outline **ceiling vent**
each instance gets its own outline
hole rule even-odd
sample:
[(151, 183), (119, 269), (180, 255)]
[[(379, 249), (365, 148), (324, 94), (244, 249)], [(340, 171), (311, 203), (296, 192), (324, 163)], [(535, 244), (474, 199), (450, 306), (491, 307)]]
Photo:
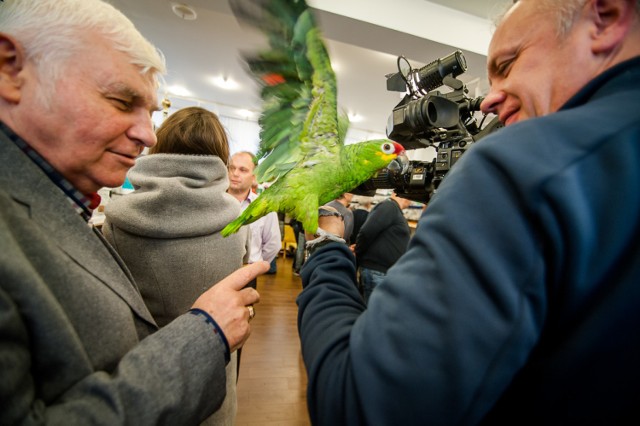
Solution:
[(179, 3), (172, 3), (172, 9), (175, 14), (179, 17), (185, 20), (194, 20), (197, 18), (197, 14), (195, 10), (190, 6), (185, 4)]

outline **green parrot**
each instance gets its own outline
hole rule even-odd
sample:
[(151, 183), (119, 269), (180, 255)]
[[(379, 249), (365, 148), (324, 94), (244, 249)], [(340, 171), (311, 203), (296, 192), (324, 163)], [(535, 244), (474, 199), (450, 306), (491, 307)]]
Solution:
[(248, 224), (273, 211), (287, 214), (301, 222), (306, 231), (316, 233), (318, 225), (318, 208), (371, 178), (405, 151), (401, 144), (385, 139), (373, 140), (347, 145), (343, 144), (348, 124), (347, 114), (338, 114), (335, 76), (321, 33), (316, 25), (311, 11), (304, 0), (229, 0), (231, 8), (240, 22), (258, 28), (267, 36), (269, 47), (255, 54), (244, 55), (248, 70), (260, 84), (263, 109), (260, 119), (260, 146), (256, 157), (262, 160), (254, 171), (259, 182), (275, 182), (264, 191), (233, 221), (222, 230), (222, 235), (227, 236), (237, 231), (241, 226)]

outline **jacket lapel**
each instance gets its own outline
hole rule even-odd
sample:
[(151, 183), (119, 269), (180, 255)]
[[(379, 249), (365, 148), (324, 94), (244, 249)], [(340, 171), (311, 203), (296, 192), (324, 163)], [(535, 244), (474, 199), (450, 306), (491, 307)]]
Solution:
[(125, 301), (138, 316), (151, 323), (155, 324), (127, 268), (117, 254), (99, 234), (77, 213), (73, 209), (67, 198), (57, 186), (30, 160), (10, 141), (0, 134), (0, 159), (5, 171), (1, 179), (9, 181), (9, 185), (5, 188), (12, 197), (29, 208), (31, 219), (37, 223), (76, 264), (97, 278)]

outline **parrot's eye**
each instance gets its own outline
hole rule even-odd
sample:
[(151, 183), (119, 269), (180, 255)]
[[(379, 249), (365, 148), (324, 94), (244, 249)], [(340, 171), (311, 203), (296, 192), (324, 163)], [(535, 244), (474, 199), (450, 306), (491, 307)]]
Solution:
[(381, 151), (385, 154), (391, 154), (395, 152), (395, 148), (393, 144), (389, 143), (383, 143), (381, 146)]

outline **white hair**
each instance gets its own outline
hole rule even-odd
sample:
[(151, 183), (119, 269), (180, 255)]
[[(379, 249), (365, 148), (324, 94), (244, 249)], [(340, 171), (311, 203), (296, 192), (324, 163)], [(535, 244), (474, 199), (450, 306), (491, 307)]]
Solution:
[(569, 34), (582, 8), (587, 0), (537, 0), (536, 5), (540, 10), (547, 11), (555, 15), (557, 35), (562, 38)]
[(156, 48), (140, 34), (129, 19), (111, 5), (100, 0), (4, 0), (0, 5), (0, 32), (10, 35), (22, 45), (27, 59), (34, 63), (40, 80), (45, 87), (46, 97), (51, 94), (54, 83), (62, 77), (66, 66), (73, 65), (67, 61), (88, 47), (87, 41), (83, 34), (89, 31), (96, 32), (112, 43), (113, 47), (129, 56), (131, 63), (139, 67), (141, 73), (147, 75), (157, 84), (159, 75), (166, 73), (164, 58)]
[[(588, 0), (531, 0), (535, 2), (535, 6), (540, 11), (550, 13), (555, 20), (557, 36), (561, 39), (568, 35), (573, 27), (582, 7), (583, 7)], [(640, 16), (640, 0), (636, 0), (636, 13)], [(497, 24), (504, 17), (504, 13), (496, 22)], [(514, 0), (513, 4), (517, 3), (520, 0)], [(513, 6), (512, 4), (509, 8)]]

